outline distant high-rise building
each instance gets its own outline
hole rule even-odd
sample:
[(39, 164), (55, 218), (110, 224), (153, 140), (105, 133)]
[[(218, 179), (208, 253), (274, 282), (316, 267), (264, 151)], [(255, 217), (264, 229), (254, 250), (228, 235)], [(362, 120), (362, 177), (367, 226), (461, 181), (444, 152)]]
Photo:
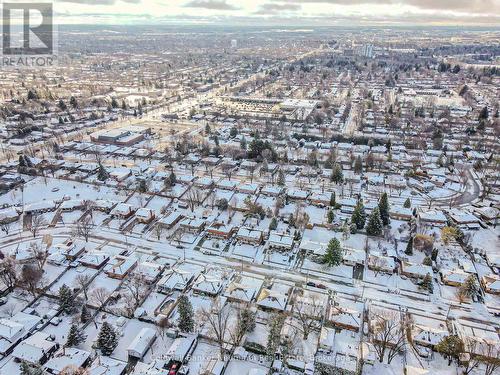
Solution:
[(232, 39), (234, 40), (231, 40), (231, 48), (235, 49), (237, 48), (237, 44), (238, 44), (236, 39)]
[(372, 44), (364, 44), (361, 49), (361, 55), (368, 58), (373, 58), (374, 56), (374, 48)]

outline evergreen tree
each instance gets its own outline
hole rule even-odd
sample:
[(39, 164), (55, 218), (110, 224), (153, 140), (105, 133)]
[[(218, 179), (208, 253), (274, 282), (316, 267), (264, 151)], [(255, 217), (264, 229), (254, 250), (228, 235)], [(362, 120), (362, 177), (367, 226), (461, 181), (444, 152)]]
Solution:
[(27, 167), (27, 165), (24, 155), (19, 155), (19, 157), (18, 161), (19, 167), (23, 168)]
[(87, 336), (84, 334), (82, 330), (77, 324), (73, 323), (71, 327), (70, 328), (65, 346), (68, 347), (75, 347), (84, 342)]
[(205, 134), (207, 135), (211, 134), (211, 129), (208, 123), (207, 123), (205, 127)]
[(178, 328), (183, 332), (192, 332), (194, 328), (193, 310), (192, 305), (189, 299), (186, 295), (182, 295), (179, 297), (178, 306), (179, 317), (178, 322)]
[(78, 103), (75, 97), (73, 96), (71, 96), (70, 101), (71, 106), (76, 109), (78, 107)]
[(428, 266), (432, 266), (432, 262), (431, 258), (426, 256), (427, 257), (424, 257), (422, 264)]
[(244, 136), (243, 136), (240, 141), (240, 147), (242, 150), (246, 150), (247, 148), (247, 142)]
[(267, 341), (266, 351), (269, 356), (274, 356), (279, 348), (281, 341), (281, 331), (285, 320), (283, 314), (275, 314), (270, 320), (270, 324), (268, 336)]
[(343, 175), (342, 168), (338, 163), (336, 163), (333, 168), (330, 180), (336, 184), (340, 184), (343, 183), (344, 179)]
[(107, 180), (109, 178), (109, 174), (102, 164), (100, 163), (99, 162), (98, 177), (97, 175), (98, 180), (103, 182)]
[(444, 337), (435, 347), (435, 350), (440, 353), (446, 358), (448, 359), (448, 365), (451, 365), (453, 359), (458, 360), (460, 354), (464, 352), (464, 344), (462, 340), (458, 336), (454, 335)]
[(433, 293), (433, 286), (432, 277), (428, 272), (421, 283), (421, 287), (426, 290), (430, 293)]
[(434, 261), (438, 260), (437, 259), (438, 253), (438, 249), (436, 248), (434, 248), (432, 249), (431, 258)]
[(63, 100), (61, 99), (60, 98), (58, 105), (61, 111), (65, 111), (67, 110), (67, 106)]
[(357, 174), (361, 174), (363, 170), (363, 165), (362, 160), (360, 156), (358, 156), (355, 161), (354, 166), (354, 172)]
[(22, 361), (20, 367), (20, 374), (23, 375), (43, 375), (44, 373), (43, 369), (38, 365), (33, 365), (28, 363), (24, 361)]
[(413, 236), (411, 236), (406, 247), (405, 252), (406, 255), (413, 255)]
[(331, 224), (333, 222), (335, 215), (334, 216), (334, 211), (331, 209), (330, 209), (327, 214), (327, 222)]
[(378, 236), (382, 234), (383, 224), (380, 215), (379, 208), (375, 207), (370, 215), (367, 225), (366, 231), (369, 236)]
[(75, 297), (71, 289), (65, 284), (64, 284), (60, 287), (59, 292), (59, 301), (60, 307), (63, 313), (67, 314), (71, 314), (75, 309)]
[(104, 322), (98, 335), (97, 343), (96, 347), (100, 350), (103, 355), (108, 356), (113, 352), (116, 347), (118, 343), (118, 339), (117, 334), (113, 327), (107, 322)]
[(323, 262), (329, 266), (336, 266), (340, 265), (343, 259), (343, 255), (341, 246), (340, 241), (336, 238), (334, 238), (330, 240), (328, 245), (327, 250), (323, 258)]
[(379, 201), (378, 206), (383, 225), (385, 226), (389, 224), (390, 220), (389, 215), (389, 206), (388, 197), (386, 192), (384, 192), (381, 197)]
[(33, 90), (29, 90), (27, 96), (27, 100), (38, 100), (38, 94)]
[(409, 198), (408, 197), (405, 201), (403, 206), (405, 207), (403, 208), (411, 208), (411, 202)]
[(285, 176), (283, 171), (280, 169), (278, 172), (277, 180), (277, 184), (281, 186), (284, 186), (286, 182)]
[(485, 105), (485, 108), (484, 106), (480, 112), (478, 119), (479, 120), (483, 120), (488, 118), (489, 116), (488, 108)]
[(479, 290), (479, 288), (474, 275), (469, 275), (462, 285), (460, 286), (459, 290), (459, 294), (465, 298), (470, 299), (474, 296), (478, 294)]
[(330, 201), (330, 205), (331, 207), (335, 207), (336, 205), (336, 196), (335, 192), (332, 192), (331, 194)]
[(118, 108), (119, 105), (116, 99), (117, 98), (112, 98), (111, 105), (112, 108)]
[(269, 230), (276, 230), (277, 226), (277, 222), (276, 218), (273, 217), (269, 225)]
[(85, 304), (84, 304), (82, 308), (80, 316), (80, 320), (82, 323), (86, 323), (87, 322), (91, 319), (91, 315), (89, 310), (88, 309)]
[(360, 198), (357, 203), (354, 210), (351, 218), (351, 222), (355, 224), (358, 230), (360, 230), (364, 228), (366, 221), (366, 215), (363, 203), (362, 202)]
[(232, 127), (230, 130), (230, 136), (231, 138), (235, 138), (237, 136), (238, 132), (236, 127)]

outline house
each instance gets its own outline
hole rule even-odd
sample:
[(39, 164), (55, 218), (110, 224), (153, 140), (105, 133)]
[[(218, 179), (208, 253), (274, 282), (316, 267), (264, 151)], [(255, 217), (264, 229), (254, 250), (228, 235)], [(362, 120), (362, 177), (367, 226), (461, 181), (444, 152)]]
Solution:
[(139, 275), (141, 275), (144, 279), (144, 281), (150, 284), (155, 282), (164, 270), (165, 266), (164, 264), (156, 263), (152, 261), (145, 261), (140, 263), (137, 267), (134, 272)]
[(33, 364), (44, 364), (59, 347), (58, 343), (51, 340), (48, 334), (39, 331), (32, 334), (18, 345), (15, 348), (12, 355), (16, 360), (27, 362)]
[(292, 312), (297, 314), (301, 316), (307, 316), (313, 318), (317, 320), (322, 320), (325, 313), (328, 301), (328, 296), (325, 294), (312, 291), (305, 289), (299, 288), (295, 288), (293, 291), (292, 304), (291, 308)]
[(128, 257), (117, 255), (107, 264), (104, 269), (108, 277), (118, 279), (123, 279), (135, 268), (137, 264), (137, 258)]
[(443, 227), (447, 225), (447, 219), (443, 212), (438, 210), (428, 210), (424, 211), (419, 211), (417, 215), (419, 222), (419, 224), (424, 225), (436, 227)]
[(180, 221), (180, 227), (186, 231), (186, 232), (194, 234), (198, 234), (202, 232), (205, 226), (205, 220), (198, 218), (191, 218), (187, 217)]
[(241, 241), (242, 242), (250, 244), (259, 245), (262, 243), (263, 237), (263, 232), (260, 230), (247, 227), (240, 227), (236, 235), (237, 240)]
[(422, 325), (416, 324), (412, 326), (411, 333), (412, 339), (415, 344), (421, 345), (427, 347), (433, 348), (445, 337), (449, 335), (448, 330), (444, 329), (438, 329), (429, 327)]
[(450, 270), (445, 269), (441, 269), (439, 272), (442, 280), (445, 284), (452, 286), (459, 286), (463, 284), (469, 275), (470, 274), (460, 269)]
[(223, 294), (229, 301), (244, 302), (252, 302), (261, 288), (264, 280), (255, 277), (240, 275), (236, 275), (232, 281), (228, 284)]
[(42, 320), (40, 317), (22, 312), (18, 312), (9, 319), (5, 318), (0, 319), (0, 353), (5, 354), (9, 353), (14, 346), (27, 335), (31, 333)]
[(408, 262), (403, 261), (402, 263), (401, 261), (401, 274), (405, 275), (409, 277), (419, 279), (423, 279), (427, 274), (432, 275), (433, 275), (433, 270), (431, 266), (427, 266), (422, 264), (416, 264)]
[(193, 284), (192, 288), (193, 292), (214, 296), (218, 295), (221, 292), (224, 282), (228, 277), (227, 273), (225, 270), (217, 268), (209, 268), (203, 273), (199, 274)]
[(69, 212), (83, 209), (87, 203), (83, 200), (66, 200), (61, 203), (61, 204), (59, 208), (64, 212)]
[(369, 269), (373, 270), (387, 273), (392, 274), (396, 267), (395, 260), (391, 257), (384, 256), (376, 252), (373, 252), (368, 255), (368, 259), (367, 261)]
[(236, 188), (237, 191), (244, 194), (255, 195), (257, 192), (260, 186), (257, 184), (243, 183), (239, 185)]
[(344, 199), (340, 199), (337, 203), (340, 204), (341, 208), (341, 212), (344, 213), (352, 214), (354, 211), (355, 207), (357, 203), (357, 200), (353, 198), (342, 198)]
[(344, 249), (343, 263), (350, 266), (363, 265), (364, 265), (366, 256), (366, 254), (364, 250), (360, 250), (351, 248), (346, 248), (344, 247), (343, 251)]
[(332, 194), (331, 192), (327, 192), (313, 191), (309, 197), (309, 201), (314, 205), (322, 207), (326, 206), (326, 207), (330, 206), (330, 202)]
[(181, 362), (181, 364), (185, 362), (188, 357), (195, 349), (197, 345), (198, 341), (196, 335), (189, 335), (186, 337), (182, 337), (175, 339), (171, 346), (165, 354), (165, 358), (168, 360)]
[(119, 202), (115, 202), (107, 200), (95, 200), (92, 205), (92, 209), (95, 210), (101, 211), (106, 213), (110, 213), (113, 208)]
[(92, 268), (95, 269), (99, 269), (110, 259), (109, 254), (106, 253), (101, 251), (91, 251), (93, 252), (88, 252), (81, 256), (79, 260), (78, 260), (80, 264), (86, 267)]
[(491, 275), (484, 275), (481, 279), (481, 283), (483, 287), (487, 293), (496, 294), (500, 294), (500, 276), (493, 274), (489, 274)]
[(362, 325), (363, 321), (362, 312), (355, 309), (351, 308), (351, 306), (341, 306), (339, 303), (334, 305), (329, 305), (328, 308), (325, 320), (325, 325), (332, 326), (337, 328), (351, 330), (351, 331), (358, 332)]
[(259, 294), (257, 298), (257, 305), (265, 310), (284, 311), (286, 310), (287, 305), (291, 288), (284, 284), (272, 283), (271, 285), (262, 289)]
[(112, 357), (98, 355), (92, 363), (91, 367), (89, 369), (89, 375), (121, 375), (125, 374), (125, 371), (127, 367), (127, 363), (111, 358)]
[(459, 228), (463, 230), (476, 230), (480, 229), (480, 223), (479, 225), (480, 220), (474, 215), (468, 212), (455, 208), (449, 211), (449, 216), (452, 222)]
[(174, 211), (163, 217), (158, 221), (158, 225), (162, 226), (163, 228), (170, 229), (174, 227), (178, 222), (184, 218), (184, 217), (180, 212)]
[(500, 214), (498, 209), (494, 207), (480, 207), (474, 209), (474, 213), (479, 216), (482, 220), (488, 224), (495, 224), (498, 220)]
[(0, 224), (7, 224), (12, 223), (18, 220), (20, 215), (18, 211), (13, 207), (8, 207), (10, 208), (1, 209), (0, 212)]
[(50, 200), (43, 200), (41, 201), (29, 204), (24, 206), (24, 213), (27, 214), (40, 214), (48, 212), (53, 211), (56, 209), (56, 204), (54, 201)]
[(141, 330), (133, 340), (130, 344), (127, 349), (128, 356), (132, 358), (138, 359), (142, 359), (144, 355), (149, 349), (155, 340), (156, 338), (156, 332), (153, 328), (146, 327), (141, 329)]
[(305, 200), (308, 198), (309, 194), (309, 192), (304, 190), (293, 189), (289, 189), (287, 192), (287, 197), (293, 200)]
[(201, 267), (199, 268), (193, 268), (186, 265), (180, 265), (180, 266), (170, 269), (160, 280), (157, 285), (157, 290), (162, 293), (166, 293), (167, 294), (174, 290), (184, 291), (191, 282), (195, 277), (201, 271)]
[(408, 221), (413, 217), (413, 212), (411, 208), (407, 208), (400, 206), (395, 206), (391, 205), (389, 210), (389, 214), (390, 218), (397, 220)]
[(60, 374), (63, 369), (68, 366), (81, 367), (87, 367), (91, 360), (91, 354), (87, 351), (75, 348), (70, 347), (64, 349), (64, 351), (58, 354), (48, 361), (44, 366), (47, 371), (51, 374)]
[(274, 231), (271, 231), (267, 242), (270, 249), (285, 250), (290, 250), (293, 248), (293, 244), (294, 240), (292, 236)]
[(136, 210), (130, 205), (125, 203), (118, 203), (111, 212), (111, 216), (123, 219), (126, 219), (133, 215)]
[(225, 239), (229, 239), (233, 234), (235, 232), (236, 228), (234, 225), (221, 223), (217, 222), (214, 222), (207, 228), (207, 232), (208, 236)]
[(155, 217), (155, 211), (151, 209), (145, 208), (140, 208), (136, 211), (135, 216), (138, 221), (143, 224), (147, 224), (151, 222)]
[(85, 243), (81, 241), (75, 241), (72, 239), (68, 239), (63, 242), (52, 246), (49, 250), (49, 253), (59, 253), (65, 256), (66, 260), (72, 261), (76, 260), (79, 256), (83, 254), (85, 250)]
[(280, 186), (276, 185), (276, 186), (269, 185), (265, 185), (261, 190), (261, 194), (269, 196), (273, 196), (276, 197), (280, 195), (284, 192), (284, 188)]

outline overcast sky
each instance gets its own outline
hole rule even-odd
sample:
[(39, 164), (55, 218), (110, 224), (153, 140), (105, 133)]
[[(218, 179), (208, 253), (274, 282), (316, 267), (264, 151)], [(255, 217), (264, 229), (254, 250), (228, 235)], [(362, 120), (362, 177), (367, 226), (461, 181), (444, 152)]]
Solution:
[(184, 22), (194, 23), (245, 24), (309, 25), (464, 25), (473, 25), (496, 26), (500, 25), (500, 17), (498, 13), (500, 6), (500, 0), (55, 0), (56, 23), (79, 23), (138, 24)]

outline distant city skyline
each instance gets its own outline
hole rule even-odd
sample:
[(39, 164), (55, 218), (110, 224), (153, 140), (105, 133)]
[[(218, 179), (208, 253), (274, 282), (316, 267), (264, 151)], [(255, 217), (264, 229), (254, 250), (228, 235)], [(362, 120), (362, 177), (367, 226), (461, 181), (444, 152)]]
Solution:
[(168, 23), (209, 24), (270, 25), (336, 25), (341, 26), (410, 25), (435, 26), (466, 25), (497, 27), (500, 23), (500, 16), (494, 11), (500, 8), (500, 0), (458, 0), (454, 1), (410, 0), (292, 0), (285, 1), (269, 0), (104, 0), (54, 0), (55, 22), (61, 24), (145, 24)]

